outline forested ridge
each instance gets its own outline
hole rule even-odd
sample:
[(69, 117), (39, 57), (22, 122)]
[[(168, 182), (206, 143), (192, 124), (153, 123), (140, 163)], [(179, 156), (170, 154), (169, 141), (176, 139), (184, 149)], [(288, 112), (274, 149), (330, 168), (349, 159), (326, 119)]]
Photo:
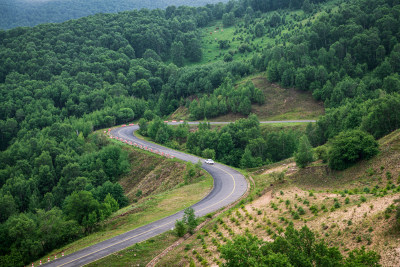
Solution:
[[(337, 1), (330, 5), (322, 1), (296, 0), (278, 1), (244, 0), (199, 7), (168, 7), (164, 10), (138, 10), (113, 14), (100, 14), (58, 24), (45, 24), (30, 28), (18, 28), (0, 32), (0, 263), (5, 266), (21, 265), (94, 230), (97, 224), (127, 202), (117, 179), (130, 169), (126, 154), (119, 146), (112, 145), (91, 131), (139, 119), (144, 132), (158, 142), (240, 167), (253, 167), (290, 157), (297, 149), (301, 132), (261, 133), (257, 118), (252, 116), (215, 132), (206, 123), (196, 132), (190, 134), (186, 124), (174, 130), (164, 125), (161, 119), (183, 106), (188, 108), (193, 119), (209, 118), (230, 112), (250, 115), (252, 105), (265, 103), (262, 92), (251, 83), (238, 83), (243, 77), (265, 71), (269, 80), (285, 87), (292, 87), (311, 92), (316, 99), (324, 101), (327, 113), (316, 124), (307, 126), (306, 135), (312, 146), (322, 145), (343, 131), (362, 129), (362, 135), (357, 131), (344, 134), (362, 136), (370, 134), (379, 139), (400, 126), (399, 28), (400, 4), (390, 0), (369, 1), (363, 0)], [(226, 47), (231, 40), (220, 43), (220, 58), (206, 64), (199, 64), (205, 52), (202, 31), (216, 21), (225, 27), (238, 27), (235, 38), (241, 39), (238, 49)], [(233, 60), (239, 54), (243, 54), (246, 60)], [(273, 39), (275, 43), (263, 42), (263, 37)], [(251, 38), (241, 38), (243, 31)]]
[(201, 6), (212, 3), (222, 2), (226, 2), (226, 0), (164, 0), (141, 1), (129, 0), (118, 1), (114, 0), (39, 0), (3, 0), (0, 4), (0, 28), (7, 29), (24, 26), (34, 26), (43, 23), (57, 23), (100, 13), (114, 13), (136, 9), (149, 8), (147, 9), (165, 8), (172, 5), (179, 6), (183, 5), (190, 6)]

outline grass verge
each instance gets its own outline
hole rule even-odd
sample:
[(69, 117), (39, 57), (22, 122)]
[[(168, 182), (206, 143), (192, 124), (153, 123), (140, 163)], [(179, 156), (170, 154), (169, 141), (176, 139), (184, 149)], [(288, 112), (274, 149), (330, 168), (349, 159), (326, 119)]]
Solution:
[[(84, 248), (126, 232), (173, 214), (190, 206), (196, 203), (205, 197), (211, 190), (213, 186), (213, 179), (207, 172), (192, 183), (187, 185), (180, 183), (171, 189), (161, 193), (153, 194), (143, 198), (139, 201), (117, 211), (107, 220), (100, 225), (98, 231), (74, 242), (62, 248), (53, 251), (42, 258), (42, 262), (47, 262), (47, 257), (54, 258), (55, 255), (61, 256), (61, 252), (67, 255)], [(176, 159), (167, 161), (177, 161)]]
[(144, 266), (156, 256), (159, 254), (172, 243), (178, 240), (178, 236), (174, 235), (172, 231), (169, 231), (145, 241), (140, 243), (135, 244), (135, 245), (94, 262), (87, 265), (92, 267), (99, 266)]

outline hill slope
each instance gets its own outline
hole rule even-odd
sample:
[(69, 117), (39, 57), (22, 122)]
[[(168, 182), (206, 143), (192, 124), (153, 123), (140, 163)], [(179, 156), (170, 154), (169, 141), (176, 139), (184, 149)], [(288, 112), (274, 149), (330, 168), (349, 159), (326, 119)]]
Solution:
[(152, 0), (139, 1), (133, 0), (45, 0), (3, 0), (0, 4), (0, 29), (7, 29), (24, 26), (33, 26), (44, 23), (53, 23), (62, 22), (67, 20), (80, 18), (98, 13), (115, 13), (129, 10), (146, 8), (150, 9), (161, 8), (163, 9), (171, 5), (179, 6), (183, 5), (190, 6), (201, 6), (212, 3), (223, 2), (227, 0)]
[[(342, 253), (346, 253), (350, 250), (364, 246), (369, 250), (376, 250), (382, 257), (380, 263), (384, 266), (398, 266), (400, 262), (400, 233), (395, 225), (393, 201), (400, 198), (400, 167), (399, 163), (400, 153), (400, 131), (397, 131), (380, 140), (380, 154), (368, 161), (362, 162), (344, 171), (327, 171), (327, 167), (323, 164), (316, 162), (307, 168), (298, 170), (290, 161), (282, 162), (267, 169), (259, 169), (251, 174), (256, 183), (256, 192), (255, 199), (250, 198), (250, 202), (226, 213), (217, 220), (208, 224), (202, 232), (193, 236), (171, 252), (159, 262), (159, 266), (167, 266), (173, 262), (178, 262), (178, 265), (187, 265), (192, 259), (197, 264), (203, 264), (197, 259), (204, 259), (209, 264), (225, 262), (221, 257), (219, 245), (225, 244), (235, 236), (250, 233), (266, 241), (273, 241), (275, 232), (278, 236), (291, 221), (297, 229), (305, 225), (317, 233), (320, 239), (324, 239), (329, 245), (338, 247)], [(287, 174), (284, 183), (280, 183), (273, 180), (271, 173), (282, 171)], [(192, 254), (192, 250), (197, 252)]]
[[(256, 114), (259, 120), (302, 120), (315, 119), (324, 114), (324, 108), (323, 103), (315, 100), (310, 93), (298, 90), (294, 88), (283, 88), (277, 84), (270, 83), (264, 75), (256, 75), (238, 83), (240, 84), (250, 80), (256, 88), (260, 89), (263, 93), (265, 101), (264, 104), (252, 104), (250, 112)], [(241, 114), (235, 113), (228, 113), (228, 114), (209, 119), (211, 121), (233, 121), (248, 117)], [(190, 117), (189, 111), (186, 107), (181, 107), (168, 117), (171, 119), (189, 119)]]

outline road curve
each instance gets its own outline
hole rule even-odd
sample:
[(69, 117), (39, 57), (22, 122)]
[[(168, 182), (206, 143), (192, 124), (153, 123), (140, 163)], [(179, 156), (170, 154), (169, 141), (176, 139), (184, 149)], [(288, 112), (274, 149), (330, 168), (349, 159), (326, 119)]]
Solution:
[[(82, 266), (95, 261), (140, 242), (172, 229), (176, 221), (182, 218), (183, 211), (180, 212), (146, 225), (83, 249), (45, 264), (47, 266), (65, 266)], [(203, 216), (211, 212), (215, 211), (232, 203), (241, 197), (247, 191), (247, 183), (244, 177), (240, 173), (233, 169), (221, 164), (209, 165), (203, 163), (202, 167), (214, 177), (214, 186), (212, 191), (203, 199), (191, 207), (195, 210), (196, 216)], [(133, 132), (140, 128), (136, 125), (134, 126), (120, 127), (112, 130), (111, 135), (140, 146), (170, 155), (185, 161), (189, 161), (196, 164), (201, 158), (171, 149), (142, 140), (133, 135)], [(282, 123), (315, 122), (315, 120), (293, 120), (289, 121), (261, 121), (259, 122), (265, 124), (274, 123)], [(228, 124), (231, 122), (210, 122), (210, 124)], [(169, 124), (174, 125), (180, 124), (180, 122), (169, 122)], [(187, 122), (192, 125), (199, 124), (199, 122)]]
[[(138, 228), (70, 254), (53, 261), (44, 265), (49, 266), (82, 266), (90, 263), (116, 252), (131, 246), (139, 242), (143, 241), (167, 231), (173, 228), (176, 221), (182, 218), (183, 211)], [(203, 163), (202, 168), (211, 174), (214, 179), (214, 186), (211, 192), (203, 199), (191, 207), (195, 210), (196, 216), (202, 216), (226, 206), (239, 199), (247, 191), (247, 183), (244, 177), (237, 171), (224, 165), (219, 164), (209, 165)], [(197, 163), (201, 158), (174, 150), (139, 139), (132, 133), (140, 127), (136, 126), (119, 127), (112, 130), (111, 135), (150, 149), (158, 151), (175, 157), (182, 160)], [(174, 125), (179, 123), (170, 123)]]

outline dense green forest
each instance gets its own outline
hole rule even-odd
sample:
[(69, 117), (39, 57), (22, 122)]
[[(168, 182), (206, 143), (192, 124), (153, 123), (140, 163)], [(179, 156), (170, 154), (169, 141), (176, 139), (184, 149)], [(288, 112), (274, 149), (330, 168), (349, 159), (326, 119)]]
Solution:
[(159, 8), (163, 9), (169, 6), (179, 6), (183, 5), (190, 6), (203, 6), (207, 4), (222, 2), (227, 2), (227, 0), (147, 0), (143, 1), (129, 0), (41, 0), (3, 0), (0, 4), (0, 29), (7, 29), (24, 26), (34, 26), (38, 24), (63, 22), (71, 19), (75, 19), (99, 13), (114, 13), (136, 9), (140, 9), (144, 8), (151, 9), (155, 9)]
[[(300, 131), (262, 133), (255, 115), (215, 131), (204, 123), (197, 132), (189, 132), (187, 124), (171, 129), (160, 120), (184, 105), (195, 119), (209, 118), (230, 112), (249, 115), (252, 104), (262, 104), (265, 100), (260, 90), (251, 83), (238, 83), (245, 76), (266, 71), (269, 81), (311, 92), (316, 99), (324, 101), (327, 113), (314, 125), (309, 125), (306, 130), (307, 138), (313, 147), (326, 143), (336, 136), (343, 131), (359, 129), (342, 136), (354, 134), (371, 143), (369, 134), (377, 139), (400, 127), (400, 64), (400, 5), (394, 0), (355, 0), (330, 2), (302, 0), (282, 1), (242, 0), (202, 7), (169, 7), (164, 10), (138, 10), (113, 14), (100, 14), (58, 24), (45, 24), (30, 28), (24, 27), (0, 32), (0, 266), (23, 265), (40, 256), (96, 229), (96, 224), (127, 203), (117, 179), (130, 169), (124, 150), (93, 134), (93, 130), (141, 119), (142, 131), (158, 142), (236, 166), (252, 167), (290, 157), (297, 150)], [(241, 41), (239, 47), (226, 49), (231, 40), (219, 43), (221, 57), (206, 64), (199, 64), (204, 55), (202, 31), (216, 21), (226, 27), (237, 27), (236, 37)], [(234, 60), (241, 53), (246, 59)], [(240, 38), (244, 31), (249, 38)], [(274, 42), (262, 42), (264, 37)]]

